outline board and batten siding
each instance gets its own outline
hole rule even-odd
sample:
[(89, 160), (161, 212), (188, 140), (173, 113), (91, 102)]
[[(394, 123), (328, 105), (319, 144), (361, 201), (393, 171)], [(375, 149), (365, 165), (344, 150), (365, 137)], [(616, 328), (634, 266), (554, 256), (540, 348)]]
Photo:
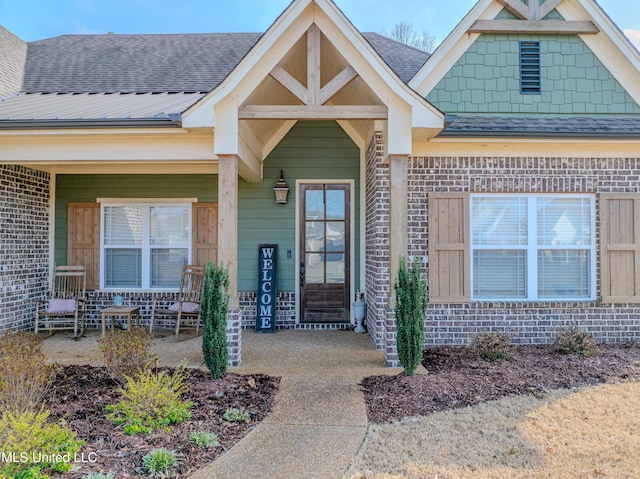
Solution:
[(94, 203), (99, 198), (197, 198), (199, 202), (217, 202), (218, 192), (218, 182), (217, 175), (119, 175), (115, 174), (101, 175), (81, 174), (83, 175), (57, 175), (56, 184), (54, 261), (58, 264), (67, 264), (68, 228), (68, 203)]
[[(239, 186), (239, 212), (238, 235), (239, 239), (238, 262), (238, 291), (243, 292), (255, 292), (257, 287), (258, 245), (263, 244), (275, 244), (279, 245), (278, 258), (278, 292), (291, 292), (295, 290), (298, 269), (295, 264), (295, 231), (296, 179), (356, 180), (352, 200), (355, 204), (355, 217), (353, 234), (355, 235), (355, 270), (350, 273), (355, 289), (359, 290), (360, 244), (360, 150), (335, 121), (302, 121), (297, 123), (264, 161), (264, 180), (260, 183), (249, 183), (241, 180)], [(275, 205), (273, 188), (279, 177), (281, 169), (284, 173), (284, 177), (290, 189), (287, 205)], [(291, 258), (286, 254), (291, 250)]]

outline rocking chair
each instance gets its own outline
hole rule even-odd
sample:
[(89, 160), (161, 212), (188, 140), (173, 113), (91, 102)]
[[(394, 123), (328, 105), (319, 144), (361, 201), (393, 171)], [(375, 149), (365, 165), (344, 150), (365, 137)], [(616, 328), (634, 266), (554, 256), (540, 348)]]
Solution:
[(84, 332), (84, 321), (86, 294), (86, 274), (84, 266), (59, 266), (55, 265), (49, 298), (45, 300), (37, 300), (35, 314), (35, 333), (37, 334), (41, 326), (52, 334), (53, 330), (74, 330), (74, 339), (78, 339)]
[[(169, 316), (176, 319), (175, 334), (177, 338), (183, 320), (188, 319), (194, 320), (196, 335), (199, 331), (200, 321), (200, 298), (203, 285), (205, 268), (201, 266), (186, 265), (183, 270), (181, 279), (179, 296), (177, 301), (169, 299), (157, 298), (153, 300), (152, 312), (149, 330), (153, 334), (153, 328), (156, 315), (160, 315)], [(158, 302), (175, 301), (166, 309), (159, 307)]]

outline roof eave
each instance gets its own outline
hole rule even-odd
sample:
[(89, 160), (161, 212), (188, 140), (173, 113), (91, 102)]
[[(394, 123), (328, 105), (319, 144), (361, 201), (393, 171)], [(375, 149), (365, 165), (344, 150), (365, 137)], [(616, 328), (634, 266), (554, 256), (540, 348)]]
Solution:
[(613, 140), (636, 140), (640, 139), (640, 132), (548, 132), (544, 131), (534, 132), (495, 130), (490, 131), (482, 130), (469, 130), (459, 131), (443, 130), (436, 138), (477, 139), (494, 139), (498, 138), (519, 139), (590, 139)]
[(24, 130), (47, 129), (57, 129), (110, 128), (138, 128), (169, 127), (178, 128), (182, 126), (182, 121), (180, 115), (172, 115), (168, 118), (117, 119), (77, 119), (55, 120), (0, 120), (0, 130)]

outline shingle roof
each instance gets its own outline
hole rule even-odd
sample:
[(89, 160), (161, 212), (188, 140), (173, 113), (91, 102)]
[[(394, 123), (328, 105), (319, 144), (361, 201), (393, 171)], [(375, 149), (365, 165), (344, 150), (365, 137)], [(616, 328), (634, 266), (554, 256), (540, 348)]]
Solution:
[(366, 39), (387, 64), (398, 76), (405, 84), (410, 81), (429, 58), (431, 54), (376, 33), (364, 33), (363, 35)]
[(584, 138), (640, 138), (640, 118), (623, 118), (606, 116), (598, 117), (531, 117), (477, 116), (447, 116), (447, 122), (450, 122), (440, 134), (439, 137), (500, 137), (553, 138), (558, 137), (569, 138), (573, 137)]
[(27, 44), (19, 38), (1, 26), (0, 27), (0, 98), (18, 92), (22, 83), (27, 51)]
[(223, 33), (219, 34), (138, 35), (68, 35), (29, 43), (23, 88), (23, 92), (208, 92), (217, 86), (240, 61), (257, 41), (262, 34), (252, 33), (243, 34)]
[[(109, 35), (67, 35), (29, 43), (22, 92), (40, 92), (209, 92), (222, 82), (263, 34), (256, 33), (215, 33), (209, 34)], [(374, 33), (363, 34), (372, 46), (406, 84), (430, 56), (424, 52)]]

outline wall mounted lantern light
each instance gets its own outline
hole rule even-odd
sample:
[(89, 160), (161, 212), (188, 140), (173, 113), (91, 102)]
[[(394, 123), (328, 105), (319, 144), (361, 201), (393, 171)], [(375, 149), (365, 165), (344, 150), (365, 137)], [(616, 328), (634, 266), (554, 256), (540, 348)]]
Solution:
[(289, 191), (289, 188), (283, 177), (283, 170), (281, 170), (280, 178), (274, 187), (275, 200), (276, 204), (286, 204)]

